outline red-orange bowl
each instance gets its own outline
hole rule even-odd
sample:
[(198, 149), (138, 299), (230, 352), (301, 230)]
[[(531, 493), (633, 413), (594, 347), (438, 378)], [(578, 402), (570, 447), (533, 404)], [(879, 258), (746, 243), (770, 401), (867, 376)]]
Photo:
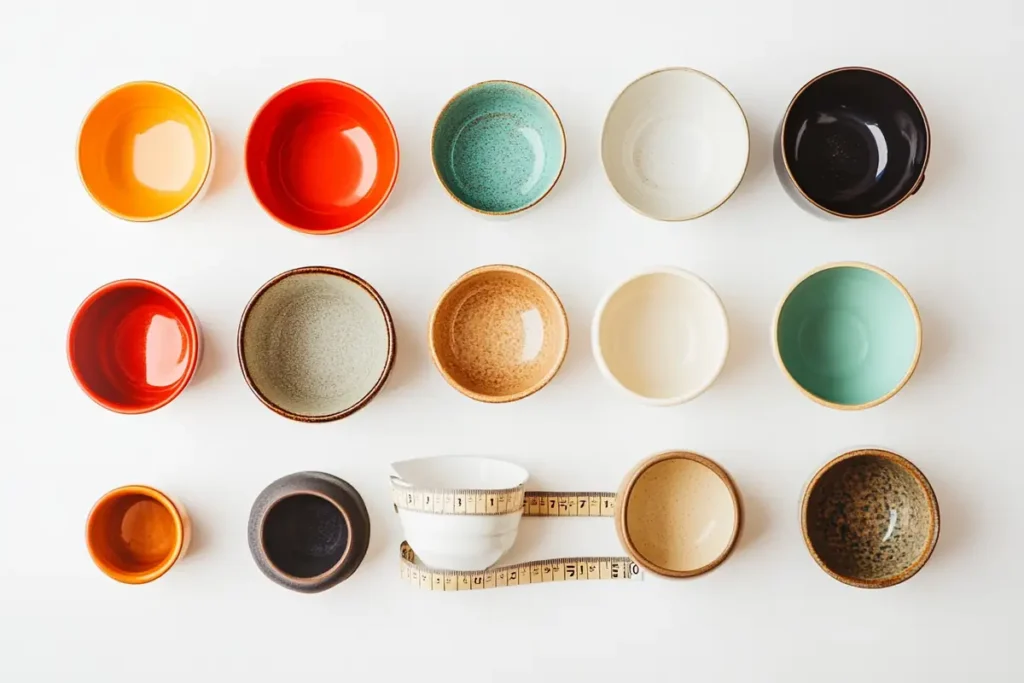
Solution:
[(257, 113), (251, 125), (246, 142), (246, 169), (250, 185), (257, 200), (270, 216), (288, 228), (311, 234), (331, 234), (348, 230), (360, 224), (376, 213), (389, 197), (397, 178), (399, 163), (399, 146), (394, 128), (384, 109), (368, 94), (355, 86), (335, 80), (317, 79), (294, 83), (274, 94)]
[(169, 403), (180, 394), (191, 380), (199, 363), (200, 349), (200, 332), (196, 320), (182, 300), (163, 286), (144, 280), (120, 280), (102, 286), (87, 297), (75, 312), (68, 332), (67, 353), (71, 371), (83, 391), (98, 404), (114, 412), (133, 414), (153, 411)]

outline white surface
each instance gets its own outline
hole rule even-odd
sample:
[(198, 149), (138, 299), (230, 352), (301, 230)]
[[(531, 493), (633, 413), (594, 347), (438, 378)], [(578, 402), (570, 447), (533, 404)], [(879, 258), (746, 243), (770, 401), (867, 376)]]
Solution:
[[(1024, 8), (1017, 0), (859, 0), (855, 6), (811, 1), (630, 2), (591, 11), (550, 2), (376, 3), (108, 2), (22, 2), (6, 6), (0, 25), (3, 235), (0, 259), (3, 380), (0, 455), (0, 681), (292, 681), (307, 675), (358, 681), (551, 680), (555, 674), (713, 681), (894, 681), (1021, 681), (1020, 634), (1024, 459), (1020, 443), (1022, 360), (1020, 196), (1024, 94), (1020, 87)], [(413, 590), (398, 580), (399, 523), (390, 502), (388, 463), (415, 455), (478, 454), (512, 459), (531, 471), (531, 487), (613, 489), (640, 459), (669, 448), (696, 449), (728, 468), (742, 492), (747, 519), (737, 550), (719, 569), (697, 580), (543, 586), (444, 596)], [(376, 286), (396, 316), (399, 358), (388, 386), (366, 409), (336, 424), (304, 425), (276, 416), (249, 393), (236, 363), (235, 332), (243, 306), (261, 284), (286, 268), (317, 263), (349, 268)], [(866, 64), (892, 72), (919, 95), (930, 117), (935, 140), (927, 179), (919, 194), (886, 216), (859, 223), (822, 222), (791, 203), (773, 174), (769, 141), (791, 95), (812, 75), (843, 64)], [(403, 161), (394, 195), (377, 217), (350, 233), (320, 238), (287, 231), (261, 212), (240, 174), (245, 129), (257, 107), (282, 85), (310, 76), (335, 76), (364, 87), (386, 108), (397, 126)], [(743, 104), (752, 125), (752, 164), (737, 194), (719, 210), (691, 224), (662, 224), (634, 213), (615, 196), (599, 164), (599, 135), (607, 108), (623, 86), (641, 74), (668, 64), (690, 65), (719, 76)], [(777, 299), (813, 265), (850, 258), (890, 269), (914, 295), (924, 320), (924, 348), (918, 372), (898, 397), (875, 409), (854, 413), (826, 410), (799, 394), (773, 364), (769, 330)], [(191, 215), (150, 226), (121, 223), (95, 206), (80, 185), (73, 162), (77, 126), (97, 94), (134, 77), (166, 80), (195, 97), (218, 134), (218, 175), (210, 193)], [(861, 444), (884, 445), (913, 460), (932, 481), (942, 508), (942, 534), (931, 562), (909, 583), (872, 593), (843, 586), (820, 571), (803, 547), (796, 516), (802, 486), (828, 457)], [(638, 405), (603, 382), (589, 351), (588, 322), (608, 286), (647, 266), (666, 262), (700, 273), (721, 294), (732, 323), (732, 350), (721, 379), (699, 400), (669, 410)], [(425, 336), (431, 307), (449, 282), (476, 265), (518, 263), (547, 279), (567, 306), (573, 337), (565, 366), (549, 387), (521, 402), (499, 406), (474, 402), (449, 387), (430, 364)], [(433, 117), (453, 93), (476, 80), (519, 79), (548, 95), (567, 127), (568, 155), (564, 175), (549, 198), (512, 221), (491, 222), (455, 204), (435, 181), (428, 154)], [(81, 394), (66, 367), (63, 334), (76, 304), (97, 285), (126, 275), (152, 278), (178, 292), (201, 319), (208, 346), (195, 383), (170, 406), (148, 416), (107, 413)], [(274, 478), (301, 469), (325, 469), (353, 483), (365, 497), (373, 526), (368, 558), (351, 580), (316, 597), (287, 592), (260, 575), (246, 548), (246, 521), (253, 498)], [(91, 565), (84, 544), (84, 516), (102, 492), (129, 481), (153, 484), (181, 499), (196, 521), (193, 551), (163, 579), (142, 588), (115, 584)], [(527, 520), (509, 558), (620, 551), (611, 520)]]

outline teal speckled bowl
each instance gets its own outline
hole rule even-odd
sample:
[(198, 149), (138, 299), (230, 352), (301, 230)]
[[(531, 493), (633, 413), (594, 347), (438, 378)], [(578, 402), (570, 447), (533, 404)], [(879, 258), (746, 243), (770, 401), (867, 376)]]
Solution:
[(821, 404), (838, 409), (864, 409), (880, 404), (897, 393), (909, 380), (916, 367), (921, 350), (922, 336), (919, 312), (907, 291), (891, 274), (861, 262), (824, 265), (807, 275), (784, 298), (776, 314), (773, 335), (776, 357), (783, 370), (806, 395)]
[(439, 180), (453, 198), (468, 208), (485, 214), (504, 215), (516, 213), (534, 205), (550, 192), (560, 176), (565, 160), (565, 136), (559, 117), (548, 101), (529, 87), (511, 81), (485, 81), (462, 90), (449, 101), (439, 115), (432, 134), (432, 160)]

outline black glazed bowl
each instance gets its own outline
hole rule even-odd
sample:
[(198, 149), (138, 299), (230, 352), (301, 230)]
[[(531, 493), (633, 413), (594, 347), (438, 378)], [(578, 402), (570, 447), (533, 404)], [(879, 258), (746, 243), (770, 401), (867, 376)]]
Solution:
[(370, 528), (369, 517), (361, 496), (350, 484), (329, 474), (318, 472), (299, 472), (274, 481), (258, 496), (251, 510), (248, 528), (248, 543), (255, 563), (266, 576), (277, 584), (298, 592), (315, 593), (333, 587), (353, 574), (363, 560), (369, 544)]
[(917, 191), (923, 181), (930, 150), (930, 133), (925, 113), (914, 95), (899, 81), (879, 71), (858, 67), (848, 67), (827, 72), (812, 79), (794, 97), (782, 121), (776, 143), (776, 167), (782, 182), (798, 202), (831, 215), (846, 218), (865, 218), (881, 214), (895, 207)]

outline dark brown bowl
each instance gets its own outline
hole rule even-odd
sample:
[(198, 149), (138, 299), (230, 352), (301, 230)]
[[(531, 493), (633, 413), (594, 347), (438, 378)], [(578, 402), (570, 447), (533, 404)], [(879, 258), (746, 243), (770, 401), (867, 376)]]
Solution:
[(892, 452), (876, 449), (862, 449), (846, 453), (832, 460), (819, 470), (805, 490), (801, 510), (803, 536), (811, 555), (823, 570), (838, 581), (860, 588), (884, 588), (906, 581), (922, 568), (933, 552), (939, 535), (939, 508), (933, 489), (921, 471), (908, 460)]

